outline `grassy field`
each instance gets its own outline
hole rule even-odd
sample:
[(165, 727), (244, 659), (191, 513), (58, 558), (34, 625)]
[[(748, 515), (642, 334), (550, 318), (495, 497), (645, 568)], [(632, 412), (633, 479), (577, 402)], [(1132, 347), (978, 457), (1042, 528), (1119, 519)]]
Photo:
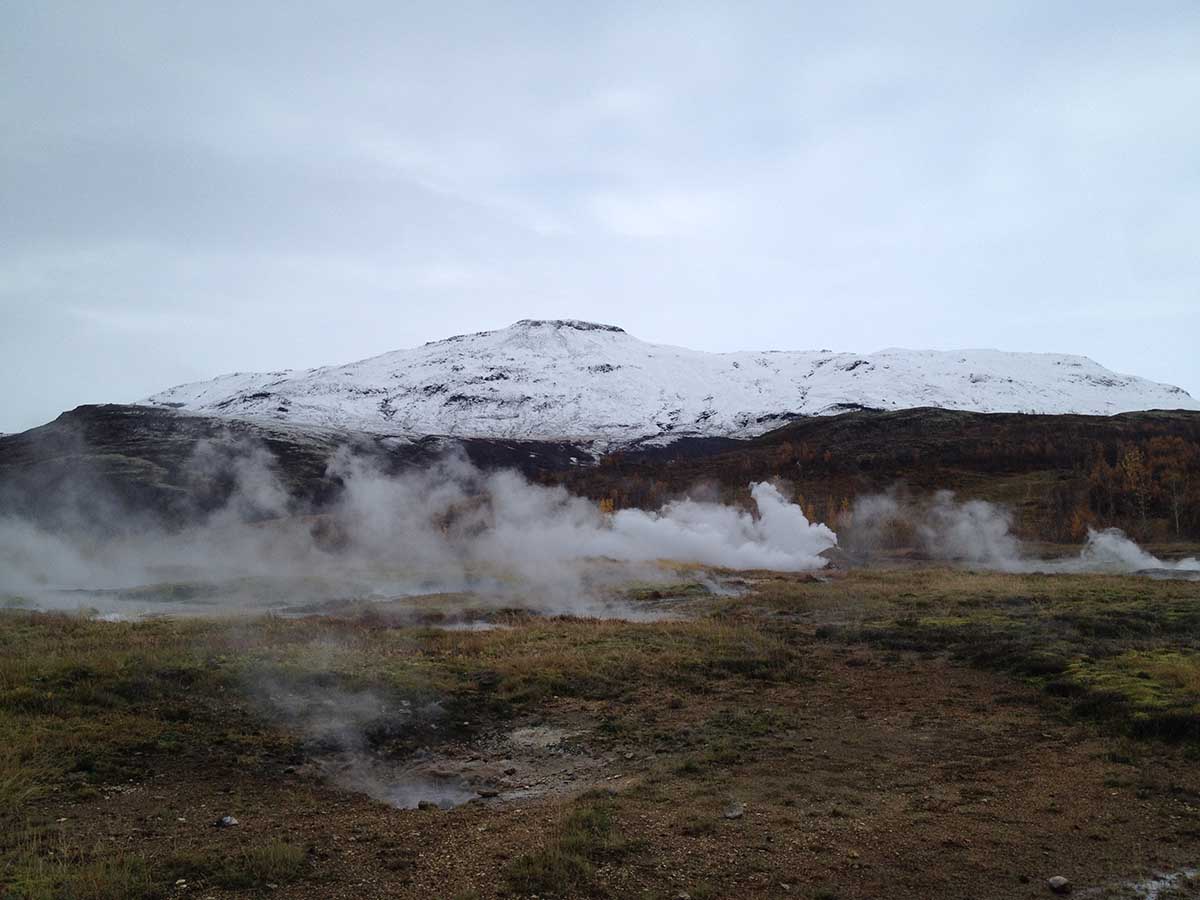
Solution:
[(900, 572), (859, 572), (837, 588), (778, 579), (761, 583), (755, 595), (766, 610), (814, 626), (817, 639), (927, 655), (943, 655), (1018, 678), (1052, 695), (1069, 699), (1072, 715), (1104, 720), (1115, 732), (1166, 738), (1200, 739), (1200, 586), (1193, 582), (1156, 582), (1139, 577), (1094, 575), (1080, 576), (1007, 575), (929, 569)]
[[(748, 572), (742, 597), (687, 596), (678, 621), (637, 623), (497, 613), (494, 631), (453, 631), (396, 625), (368, 608), (343, 615), (222, 621), (192, 619), (113, 622), (11, 609), (0, 613), (0, 893), (5, 898), (298, 897), (961, 897), (1043, 897), (1046, 877), (1060, 873), (1099, 896), (1139, 897), (1136, 879), (1185, 869), (1200, 857), (1200, 584), (1127, 577), (994, 575), (931, 568), (837, 573), (827, 579)], [(449, 810), (396, 808), (326, 763), (351, 754), (381, 772), (413, 761), (488, 776), (477, 800)], [(1170, 890), (1187, 897), (1193, 885), (1181, 874)], [(215, 827), (222, 814), (238, 817), (235, 827)]]

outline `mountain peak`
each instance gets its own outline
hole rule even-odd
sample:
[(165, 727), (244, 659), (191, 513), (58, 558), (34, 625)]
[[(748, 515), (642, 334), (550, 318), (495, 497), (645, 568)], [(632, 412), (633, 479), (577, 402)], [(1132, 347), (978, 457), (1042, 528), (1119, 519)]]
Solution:
[(522, 335), (537, 332), (559, 332), (565, 330), (584, 332), (605, 332), (626, 335), (624, 329), (616, 326), (573, 319), (521, 319), (509, 326), (501, 329), (454, 335), (450, 337), (428, 342), (424, 346), (429, 347), (452, 343), (456, 343), (495, 336)]
[(557, 330), (570, 329), (581, 331), (604, 331), (625, 334), (624, 329), (616, 326), (573, 319), (551, 319), (547, 320), (531, 319), (521, 319), (509, 328), (516, 329), (548, 328)]
[(616, 444), (690, 436), (753, 437), (800, 417), (832, 414), (853, 408), (894, 409), (929, 407), (986, 412), (1111, 414), (1146, 409), (1200, 409), (1200, 404), (1179, 388), (1112, 372), (1084, 357), (985, 350), (928, 351), (895, 349), (867, 354), (796, 351), (710, 353), (643, 342), (614, 326), (571, 319), (523, 319), (504, 329), (462, 335), (344, 365), (297, 372), (235, 375), (169, 389), (145, 402), (227, 417), (342, 428), (385, 434), (538, 439), (595, 439)]

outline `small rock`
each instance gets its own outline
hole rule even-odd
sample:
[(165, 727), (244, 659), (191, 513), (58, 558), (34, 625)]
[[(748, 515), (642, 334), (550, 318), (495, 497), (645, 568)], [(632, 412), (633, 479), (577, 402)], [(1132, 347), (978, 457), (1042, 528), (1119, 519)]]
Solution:
[(731, 802), (725, 809), (723, 814), (724, 818), (732, 820), (742, 818), (745, 812), (745, 803)]
[(420, 800), (417, 805), (417, 810), (430, 810), (439, 809), (438, 805), (434, 802), (426, 800)]
[(231, 815), (223, 815), (214, 822), (214, 827), (222, 828), (226, 828), (238, 826), (240, 823), (236, 818)]
[(630, 760), (634, 759), (635, 754), (632, 752), (627, 752), (623, 755), (626, 760)]
[(1066, 878), (1062, 876), (1054, 876), (1048, 879), (1047, 884), (1050, 890), (1057, 894), (1067, 894), (1071, 892), (1072, 888), (1071, 882)]
[(504, 770), (504, 774), (507, 776), (515, 775), (517, 771), (515, 767), (509, 767)]
[(481, 798), (494, 798), (499, 796), (499, 790), (492, 788), (481, 788), (477, 790), (477, 792)]

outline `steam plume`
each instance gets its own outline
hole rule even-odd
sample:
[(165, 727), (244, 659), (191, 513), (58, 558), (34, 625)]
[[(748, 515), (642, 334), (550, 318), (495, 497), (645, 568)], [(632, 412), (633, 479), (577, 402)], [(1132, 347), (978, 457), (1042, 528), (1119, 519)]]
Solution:
[(1169, 563), (1146, 552), (1119, 529), (1088, 530), (1087, 541), (1077, 557), (1052, 560), (1032, 558), (1012, 531), (1012, 514), (1004, 507), (981, 500), (958, 501), (952, 491), (939, 491), (929, 498), (917, 499), (896, 492), (859, 498), (852, 510), (851, 525), (842, 531), (847, 549), (863, 558), (890, 549), (911, 545), (929, 559), (963, 563), (1004, 572), (1085, 572), (1200, 571), (1200, 562), (1194, 558)]
[(83, 602), (73, 591), (89, 590), (88, 604), (104, 605), (103, 591), (127, 602), (141, 587), (164, 584), (221, 583), (208, 594), (191, 589), (175, 592), (181, 611), (189, 602), (229, 609), (270, 601), (263, 580), (286, 580), (294, 600), (327, 599), (330, 588), (345, 595), (386, 596), (487, 587), (493, 591), (517, 591), (559, 611), (579, 611), (605, 569), (590, 562), (602, 559), (625, 567), (611, 578), (662, 578), (654, 560), (669, 560), (737, 568), (814, 569), (827, 564), (820, 554), (838, 541), (826, 526), (812, 523), (771, 484), (751, 485), (755, 513), (711, 502), (678, 499), (653, 512), (626, 510), (607, 516), (593, 503), (557, 487), (535, 486), (514, 471), (482, 472), (461, 457), (450, 456), (423, 470), (387, 476), (366, 458), (343, 452), (330, 462), (330, 470), (345, 486), (334, 507), (316, 518), (296, 515), (272, 458), (262, 448), (200, 445), (192, 463), (198, 483), (226, 480), (233, 485), (226, 502), (206, 515), (200, 523), (175, 534), (150, 526), (110, 539), (100, 529), (73, 535), (48, 533), (29, 522), (12, 518), (0, 520), (0, 595), (37, 595), (39, 603), (69, 606)]

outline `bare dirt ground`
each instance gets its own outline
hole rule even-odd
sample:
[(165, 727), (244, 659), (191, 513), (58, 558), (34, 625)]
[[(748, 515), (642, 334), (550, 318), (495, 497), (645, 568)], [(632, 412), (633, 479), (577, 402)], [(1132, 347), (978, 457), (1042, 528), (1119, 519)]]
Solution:
[[(605, 716), (604, 704), (553, 702), (540, 715), (567, 733), (523, 723), (469, 755), (466, 748), (446, 750), (444, 759), (490, 769), (503, 794), (448, 810), (399, 810), (302, 775), (246, 771), (213, 781), (203, 770), (166, 767), (152, 776), (107, 788), (94, 800), (43, 807), (78, 838), (135, 852), (149, 845), (229, 847), (266, 836), (302, 844), (311, 856), (315, 877), (273, 889), (274, 897), (312, 898), (505, 896), (503, 866), (552, 835), (573, 792), (599, 785), (617, 792), (621, 830), (645, 846), (618, 863), (600, 865), (596, 882), (617, 897), (772, 897), (825, 895), (849, 898), (1045, 897), (1047, 878), (1060, 873), (1098, 896), (1132, 896), (1118, 886), (1148, 872), (1177, 870), (1196, 864), (1200, 838), (1200, 771), (1174, 747), (1157, 746), (1135, 766), (1109, 761), (1105, 741), (1042, 712), (1033, 693), (996, 676), (938, 660), (883, 663), (872, 651), (812, 650), (812, 681), (763, 689), (741, 687), (672, 708), (661, 696), (638, 695), (636, 708), (663, 732), (679, 734), (718, 711), (768, 707), (779, 725), (755, 749), (694, 776), (681, 771), (670, 738), (652, 746), (603, 743), (589, 750), (586, 736)], [(242, 896), (242, 892), (197, 888), (184, 883), (174, 893), (216, 898)], [(239, 817), (237, 828), (217, 829), (210, 823), (225, 813)], [(732, 803), (745, 804), (740, 818), (724, 816)]]

